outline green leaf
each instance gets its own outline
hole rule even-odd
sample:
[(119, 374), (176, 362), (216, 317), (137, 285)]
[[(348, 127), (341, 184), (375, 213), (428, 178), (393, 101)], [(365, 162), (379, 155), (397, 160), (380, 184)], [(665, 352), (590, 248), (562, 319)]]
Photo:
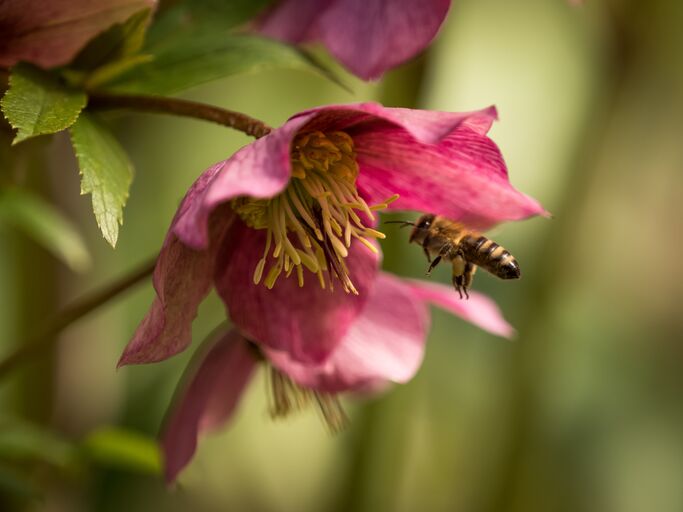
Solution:
[(154, 23), (150, 28), (148, 36), (148, 47), (161, 43), (167, 39), (173, 39), (181, 33), (204, 33), (214, 31), (225, 31), (241, 25), (254, 18), (270, 4), (273, 0), (181, 0), (159, 13)]
[(17, 189), (0, 189), (0, 221), (10, 224), (24, 232), (59, 258), (72, 269), (76, 271), (85, 271), (91, 263), (90, 257), (83, 240), (74, 225), (64, 216), (60, 212), (37, 196)]
[(123, 210), (129, 194), (129, 188), (132, 181), (133, 169), (126, 153), (108, 129), (92, 115), (83, 114), (71, 128), (71, 139), (78, 162), (82, 178), (81, 194), (92, 194), (92, 201), (95, 218), (105, 239), (114, 247), (117, 241), (119, 228), (123, 221)]
[(18, 132), (13, 144), (37, 135), (56, 133), (69, 127), (75, 122), (86, 103), (86, 95), (81, 91), (72, 89), (47, 72), (25, 64), (19, 64), (12, 69), (10, 77), (8, 90), (0, 102), (4, 115), (10, 123)]
[(151, 14), (151, 10), (147, 8), (134, 14), (124, 22), (113, 25), (107, 30), (96, 37), (78, 54), (70, 68), (81, 70), (92, 70), (106, 64), (126, 58), (139, 53), (145, 43), (145, 37)]
[(93, 90), (108, 82), (112, 81), (116, 77), (127, 72), (132, 70), (140, 65), (152, 61), (154, 56), (146, 54), (136, 54), (113, 61), (100, 67), (95, 70), (84, 79), (83, 85), (86, 89)]
[(90, 433), (84, 440), (82, 444), (83, 453), (90, 461), (98, 464), (142, 473), (155, 474), (161, 474), (161, 456), (157, 442), (153, 439), (133, 431), (112, 427), (102, 427)]
[(213, 80), (239, 73), (249, 72), (278, 67), (312, 70), (329, 74), (307, 55), (292, 46), (273, 40), (256, 36), (209, 32), (174, 38), (173, 43), (158, 47), (154, 52), (154, 61), (139, 66), (132, 72), (122, 74), (104, 88), (108, 91), (122, 93), (155, 94), (168, 95)]

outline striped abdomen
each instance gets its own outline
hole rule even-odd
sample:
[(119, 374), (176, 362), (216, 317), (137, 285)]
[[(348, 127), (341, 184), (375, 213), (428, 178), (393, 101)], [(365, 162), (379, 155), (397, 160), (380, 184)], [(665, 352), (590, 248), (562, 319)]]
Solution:
[(463, 252), (466, 260), (486, 270), (492, 274), (502, 279), (515, 279), (520, 277), (520, 268), (515, 258), (504, 248), (493, 241), (483, 236), (467, 235), (460, 241), (460, 248)]

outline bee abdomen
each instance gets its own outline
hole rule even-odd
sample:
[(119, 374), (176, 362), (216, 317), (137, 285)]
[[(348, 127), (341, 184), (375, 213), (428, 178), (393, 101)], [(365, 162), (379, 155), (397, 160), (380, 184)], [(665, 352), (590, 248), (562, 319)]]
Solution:
[(467, 236), (462, 240), (461, 245), (467, 260), (484, 269), (496, 276), (502, 279), (515, 279), (520, 277), (520, 268), (515, 258), (506, 249), (495, 242), (483, 236)]

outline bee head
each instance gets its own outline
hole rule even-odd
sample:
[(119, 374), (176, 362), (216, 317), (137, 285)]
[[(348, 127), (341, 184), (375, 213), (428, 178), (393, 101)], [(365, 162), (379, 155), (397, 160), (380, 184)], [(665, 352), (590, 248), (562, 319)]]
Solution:
[(409, 242), (415, 242), (422, 245), (427, 235), (436, 216), (433, 214), (425, 214), (418, 218), (414, 225), (414, 227), (410, 236)]

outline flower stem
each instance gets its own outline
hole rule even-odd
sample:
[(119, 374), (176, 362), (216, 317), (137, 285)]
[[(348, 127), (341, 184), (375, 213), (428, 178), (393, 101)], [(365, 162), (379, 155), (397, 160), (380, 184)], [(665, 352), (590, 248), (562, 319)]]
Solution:
[(88, 106), (92, 108), (103, 109), (125, 108), (145, 112), (162, 113), (199, 119), (215, 123), (241, 131), (255, 138), (259, 138), (269, 133), (272, 129), (264, 123), (245, 114), (202, 103), (176, 98), (157, 96), (135, 95), (119, 95), (93, 92), (89, 94)]
[(45, 327), (33, 336), (22, 342), (16, 350), (0, 362), (0, 379), (33, 356), (38, 355), (57, 342), (59, 333), (72, 324), (107, 302), (150, 276), (154, 269), (156, 262), (155, 258), (119, 280), (77, 300), (61, 312)]

